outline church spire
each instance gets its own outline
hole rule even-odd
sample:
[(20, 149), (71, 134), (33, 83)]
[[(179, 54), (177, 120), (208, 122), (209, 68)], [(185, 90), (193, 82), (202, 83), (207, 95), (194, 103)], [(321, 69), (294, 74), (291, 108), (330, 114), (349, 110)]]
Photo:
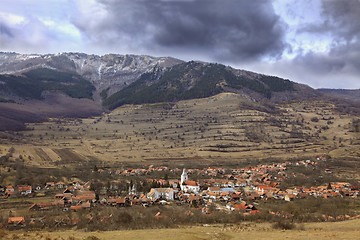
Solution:
[(183, 185), (187, 180), (188, 182), (188, 175), (185, 168), (184, 167), (183, 172), (181, 176), (181, 185)]

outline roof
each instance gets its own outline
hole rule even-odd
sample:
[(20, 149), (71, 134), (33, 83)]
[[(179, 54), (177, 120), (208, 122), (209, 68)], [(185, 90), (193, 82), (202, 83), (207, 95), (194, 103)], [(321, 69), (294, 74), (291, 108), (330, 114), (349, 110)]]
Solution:
[(9, 224), (14, 223), (24, 223), (25, 221), (24, 217), (9, 217), (8, 222)]
[(162, 193), (168, 193), (172, 191), (174, 189), (168, 188), (152, 188), (149, 193), (157, 192)]
[(82, 206), (80, 205), (76, 206), (71, 206), (70, 209), (73, 210), (78, 210), (82, 208)]
[(233, 205), (234, 209), (237, 210), (244, 210), (250, 208), (248, 206), (244, 205), (236, 204), (238, 205)]
[(189, 181), (185, 181), (184, 184), (190, 186), (198, 186), (197, 182), (196, 181), (192, 181), (188, 180)]
[(30, 190), (31, 192), (32, 188), (31, 186), (19, 186), (18, 189), (20, 191), (26, 191)]
[(219, 187), (209, 187), (208, 190), (212, 192), (220, 192), (221, 190), (221, 188)]
[(203, 197), (199, 196), (195, 196), (191, 195), (190, 197), (189, 195), (189, 201), (192, 201), (190, 202), (194, 201), (198, 201), (203, 199)]
[(127, 199), (123, 198), (120, 197), (116, 199), (116, 203), (119, 204), (125, 204), (126, 200)]

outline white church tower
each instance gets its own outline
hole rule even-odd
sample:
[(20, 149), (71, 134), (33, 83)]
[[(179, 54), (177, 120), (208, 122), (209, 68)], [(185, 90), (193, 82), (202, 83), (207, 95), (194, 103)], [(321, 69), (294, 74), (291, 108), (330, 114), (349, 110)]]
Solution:
[(181, 185), (184, 185), (185, 182), (188, 181), (188, 176), (185, 168), (184, 167), (183, 172), (181, 176)]

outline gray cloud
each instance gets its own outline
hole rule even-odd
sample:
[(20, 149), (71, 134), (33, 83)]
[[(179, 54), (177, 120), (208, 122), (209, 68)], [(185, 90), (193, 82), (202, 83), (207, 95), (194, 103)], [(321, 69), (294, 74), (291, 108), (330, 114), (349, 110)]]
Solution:
[(328, 36), (331, 41), (330, 50), (326, 53), (309, 52), (304, 55), (298, 55), (294, 60), (294, 64), (300, 64), (307, 68), (308, 71), (311, 71), (317, 74), (326, 74), (326, 77), (332, 77), (338, 74), (337, 81), (344, 81), (352, 79), (353, 84), (349, 84), (353, 86), (359, 86), (360, 79), (354, 77), (360, 75), (360, 1), (358, 0), (337, 1), (333, 0), (322, 0), (322, 24), (309, 24), (300, 29), (299, 33), (308, 33), (314, 36), (317, 34)]
[(270, 1), (260, 0), (251, 1), (245, 0), (228, 0), (224, 1), (210, 0), (178, 1), (163, 1), (159, 0), (145, 1), (129, 1), (99, 0), (98, 2), (106, 15), (99, 16), (97, 21), (89, 21), (89, 17), (80, 14), (73, 18), (73, 23), (86, 34), (91, 41), (129, 49), (170, 55), (176, 55), (180, 53), (199, 55), (215, 60), (240, 62), (248, 60), (256, 60), (265, 57), (275, 58), (280, 56), (287, 46), (284, 41), (285, 25), (275, 13)]
[(15, 36), (12, 33), (10, 28), (5, 24), (0, 22), (0, 34), (1, 38), (5, 37), (9, 38), (8, 37), (12, 38)]

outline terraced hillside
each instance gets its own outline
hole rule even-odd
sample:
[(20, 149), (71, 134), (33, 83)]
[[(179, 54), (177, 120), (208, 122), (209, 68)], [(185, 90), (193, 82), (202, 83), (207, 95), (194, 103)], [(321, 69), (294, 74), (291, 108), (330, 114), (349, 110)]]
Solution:
[(320, 100), (314, 101), (295, 102), (283, 105), (268, 106), (263, 103), (257, 103), (249, 99), (233, 93), (223, 93), (209, 98), (181, 101), (174, 103), (163, 103), (140, 105), (126, 105), (100, 117), (84, 119), (53, 119), (49, 122), (32, 124), (28, 126), (31, 130), (7, 135), (2, 139), (2, 145), (4, 149), (12, 145), (15, 149), (14, 157), (21, 155), (26, 163), (46, 166), (97, 160), (122, 163), (137, 162), (137, 163), (190, 162), (206, 163), (215, 162), (235, 162), (256, 159), (302, 157), (327, 154), (334, 157), (345, 157), (360, 158), (359, 151), (359, 137), (357, 120), (351, 115), (339, 113), (334, 105)]

